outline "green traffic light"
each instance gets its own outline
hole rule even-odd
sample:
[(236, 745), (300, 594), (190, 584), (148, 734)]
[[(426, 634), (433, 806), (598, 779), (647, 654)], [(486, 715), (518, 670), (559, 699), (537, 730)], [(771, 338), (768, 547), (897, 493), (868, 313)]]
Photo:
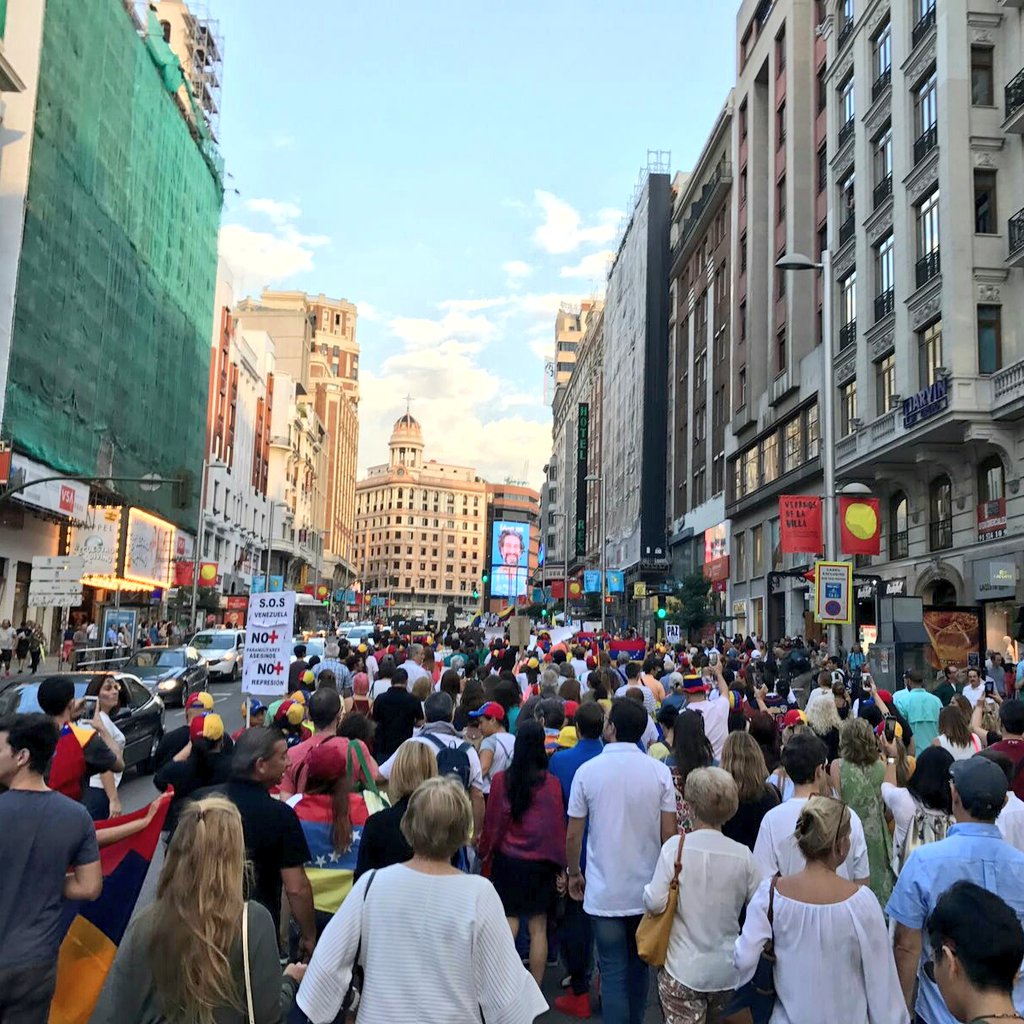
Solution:
[(473, 599), (475, 600), (479, 599), (479, 592), (475, 588), (472, 594)]
[(488, 582), (489, 578), (489, 574), (485, 571), (482, 575), (482, 581), (485, 585)]
[(663, 620), (667, 617), (667, 612), (665, 608), (658, 608), (656, 613), (658, 619)]

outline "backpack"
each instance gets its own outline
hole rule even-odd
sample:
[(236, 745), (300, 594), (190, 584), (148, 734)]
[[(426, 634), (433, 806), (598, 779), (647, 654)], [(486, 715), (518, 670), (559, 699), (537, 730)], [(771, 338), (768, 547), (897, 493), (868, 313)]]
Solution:
[(422, 734), (437, 747), (436, 758), (439, 776), (453, 775), (459, 778), (464, 788), (468, 790), (470, 785), (471, 769), (470, 761), (467, 752), (471, 746), (468, 742), (464, 741), (456, 747), (448, 746), (442, 739), (431, 733)]
[(904, 841), (902, 849), (898, 851), (894, 850), (892, 865), (894, 872), (898, 875), (916, 849), (920, 847), (946, 838), (948, 829), (954, 822), (952, 817), (941, 811), (933, 811), (918, 805)]

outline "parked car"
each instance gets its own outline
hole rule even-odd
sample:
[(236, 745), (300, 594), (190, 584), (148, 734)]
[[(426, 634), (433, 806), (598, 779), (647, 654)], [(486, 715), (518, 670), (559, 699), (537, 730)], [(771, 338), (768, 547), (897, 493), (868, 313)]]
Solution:
[(297, 659), (295, 652), (295, 647), (301, 645), (305, 646), (306, 650), (306, 661), (311, 657), (318, 656), (322, 661), (325, 655), (325, 650), (326, 642), (324, 638), (316, 637), (311, 637), (307, 639), (300, 635), (297, 635), (292, 637), (293, 647), (289, 662), (294, 663)]
[[(129, 694), (129, 706), (118, 710), (112, 718), (125, 736), (124, 762), (126, 768), (135, 766), (140, 773), (148, 774), (154, 771), (153, 757), (164, 733), (164, 704), (160, 697), (150, 691), (137, 676), (126, 672), (72, 672), (61, 674), (74, 682), (76, 700), (83, 697), (90, 682), (96, 677), (105, 678), (109, 676), (125, 683)], [(15, 713), (37, 713), (41, 711), (38, 701), (38, 688), (47, 677), (37, 677), (31, 680), (21, 681), (13, 678), (0, 683), (0, 719)]]
[(245, 641), (245, 632), (231, 629), (211, 629), (198, 632), (189, 642), (206, 660), (210, 679), (227, 678), (236, 682), (241, 678)]
[(165, 703), (175, 703), (183, 706), (185, 700), (191, 693), (208, 689), (209, 673), (207, 662), (193, 646), (178, 647), (154, 646), (139, 649), (124, 666), (124, 671), (133, 674), (155, 689)]
[(375, 628), (371, 625), (356, 625), (344, 629), (343, 633), (345, 637), (353, 647), (357, 647), (368, 638), (372, 638)]

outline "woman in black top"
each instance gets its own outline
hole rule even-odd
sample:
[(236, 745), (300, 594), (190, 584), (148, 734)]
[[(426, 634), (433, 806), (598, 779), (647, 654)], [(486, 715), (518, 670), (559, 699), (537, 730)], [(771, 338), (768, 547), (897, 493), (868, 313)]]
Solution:
[(730, 773), (736, 781), (739, 795), (739, 806), (734, 816), (722, 826), (723, 834), (753, 851), (762, 820), (768, 811), (779, 804), (780, 796), (774, 787), (766, 783), (768, 772), (760, 746), (749, 733), (736, 732), (728, 734), (723, 747), (721, 767)]
[(437, 764), (433, 746), (418, 741), (403, 743), (397, 752), (388, 782), (388, 795), (393, 805), (373, 814), (366, 820), (360, 841), (353, 881), (357, 881), (364, 872), (408, 861), (414, 853), (400, 830), (400, 826), (411, 795), (423, 781), (437, 775)]

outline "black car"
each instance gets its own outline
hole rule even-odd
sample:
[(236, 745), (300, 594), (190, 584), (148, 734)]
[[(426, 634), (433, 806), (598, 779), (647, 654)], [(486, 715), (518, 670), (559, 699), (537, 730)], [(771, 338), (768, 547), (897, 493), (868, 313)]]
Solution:
[[(113, 721), (125, 736), (124, 761), (126, 768), (135, 766), (141, 774), (154, 771), (153, 756), (164, 732), (164, 704), (136, 676), (122, 672), (70, 672), (61, 675), (74, 681), (76, 700), (83, 697), (90, 682), (96, 678), (112, 677), (125, 683), (129, 696), (129, 706), (116, 711)], [(39, 713), (38, 692), (39, 686), (47, 677), (37, 677), (28, 682), (11, 679), (0, 682), (0, 719), (14, 713)]]
[(195, 648), (188, 646), (169, 647), (165, 646), (152, 646), (139, 649), (124, 666), (124, 671), (141, 679), (161, 697), (166, 704), (182, 705), (189, 694), (208, 689), (209, 675), (207, 663)]

